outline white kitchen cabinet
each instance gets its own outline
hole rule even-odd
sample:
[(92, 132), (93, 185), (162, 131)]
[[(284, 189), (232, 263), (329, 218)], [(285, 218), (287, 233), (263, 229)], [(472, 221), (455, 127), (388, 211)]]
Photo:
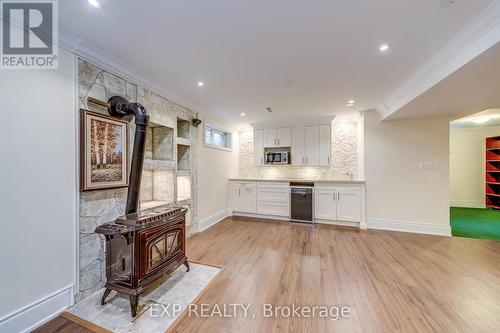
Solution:
[(255, 130), (254, 133), (254, 165), (263, 165), (264, 163), (264, 130)]
[(326, 166), (330, 165), (331, 161), (331, 125), (320, 125), (319, 128), (319, 166)]
[(304, 130), (304, 126), (297, 126), (292, 128), (292, 133), (291, 156), (291, 164), (299, 166), (301, 165), (305, 165), (305, 143)]
[(290, 188), (288, 183), (284, 182), (277, 183), (269, 182), (259, 182), (257, 185), (257, 213), (263, 215), (268, 215), (285, 217), (289, 217), (290, 213)]
[(361, 222), (362, 218), (362, 197), (361, 190), (358, 188), (343, 187), (333, 188), (323, 188), (315, 188), (315, 218), (325, 220), (333, 221), (356, 222)]
[(315, 188), (315, 218), (318, 219), (329, 220), (333, 221), (337, 220), (337, 191), (334, 189), (325, 189)]
[(272, 202), (258, 201), (257, 206), (257, 212), (258, 214), (274, 216), (287, 217), (291, 216), (290, 215), (290, 209), (289, 205), (284, 203), (278, 202)]
[(357, 222), (361, 222), (361, 193), (359, 190), (345, 189), (339, 189), (337, 199), (338, 197), (337, 206), (337, 220), (342, 221)]
[(292, 143), (292, 129), (290, 128), (279, 128), (276, 130), (277, 138), (277, 146), (280, 147), (290, 147)]
[(264, 129), (264, 147), (267, 148), (277, 147), (276, 133), (276, 129), (274, 128), (270, 128), (268, 129)]
[(292, 145), (292, 128), (270, 128), (263, 130), (264, 142), (264, 148), (289, 147)]
[(231, 195), (232, 193), (232, 210), (237, 212), (250, 213), (256, 213), (257, 209), (257, 199), (256, 182), (234, 182), (232, 185)]
[(305, 135), (305, 164), (314, 166), (319, 165), (320, 158), (319, 157), (319, 149), (320, 139), (319, 126), (306, 126), (304, 131)]

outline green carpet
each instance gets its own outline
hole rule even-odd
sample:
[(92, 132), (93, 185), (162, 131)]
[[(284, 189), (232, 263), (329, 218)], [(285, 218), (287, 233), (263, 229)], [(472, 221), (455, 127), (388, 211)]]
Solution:
[(500, 210), (469, 208), (459, 208), (451, 207), (450, 212), (452, 235), (455, 236), (477, 238), (500, 240)]

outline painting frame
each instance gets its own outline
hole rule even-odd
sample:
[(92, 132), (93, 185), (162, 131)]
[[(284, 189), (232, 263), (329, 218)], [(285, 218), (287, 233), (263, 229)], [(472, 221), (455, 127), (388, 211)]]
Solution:
[[(80, 109), (80, 192), (107, 189), (129, 187), (129, 122), (118, 118), (84, 109)], [(92, 127), (91, 125), (93, 120), (106, 124), (110, 124), (120, 128), (120, 165), (119, 169), (120, 180), (98, 181), (93, 180), (93, 169), (91, 148), (92, 146)]]

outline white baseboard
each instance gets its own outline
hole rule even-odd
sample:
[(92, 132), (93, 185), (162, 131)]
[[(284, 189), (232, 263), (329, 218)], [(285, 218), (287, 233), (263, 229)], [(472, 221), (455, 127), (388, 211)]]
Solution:
[(27, 332), (31, 331), (54, 318), (73, 304), (73, 285), (70, 285), (47, 296), (9, 314), (0, 319), (0, 332)]
[(486, 208), (485, 203), (484, 201), (480, 201), (462, 200), (454, 200), (456, 201), (451, 201), (450, 205), (451, 207), (470, 208)]
[(198, 232), (201, 232), (221, 221), (230, 215), (229, 211), (230, 210), (226, 209), (201, 220), (199, 223), (198, 228)]
[(234, 211), (236, 212), (233, 212), (233, 216), (247, 217), (254, 218), (264, 219), (275, 220), (284, 221), (288, 221), (291, 219), (287, 216), (288, 217), (283, 216), (279, 216), (260, 214), (250, 213), (238, 212)]
[(325, 224), (338, 226), (342, 226), (351, 227), (360, 228), (360, 223), (358, 222), (337, 221), (335, 221), (319, 219), (315, 219), (315, 223), (318, 224)]
[(412, 233), (425, 234), (437, 235), (444, 236), (451, 236), (451, 229), (450, 225), (436, 224), (415, 222), (403, 221), (390, 220), (374, 219), (369, 218), (367, 222), (368, 229), (374, 229), (395, 231)]

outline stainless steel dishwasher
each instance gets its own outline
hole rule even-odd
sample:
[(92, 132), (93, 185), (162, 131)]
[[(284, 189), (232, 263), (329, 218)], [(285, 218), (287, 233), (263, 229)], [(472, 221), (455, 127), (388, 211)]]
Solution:
[(298, 222), (313, 223), (313, 197), (314, 183), (304, 182), (290, 182), (291, 194), (290, 216), (291, 216), (290, 220)]

